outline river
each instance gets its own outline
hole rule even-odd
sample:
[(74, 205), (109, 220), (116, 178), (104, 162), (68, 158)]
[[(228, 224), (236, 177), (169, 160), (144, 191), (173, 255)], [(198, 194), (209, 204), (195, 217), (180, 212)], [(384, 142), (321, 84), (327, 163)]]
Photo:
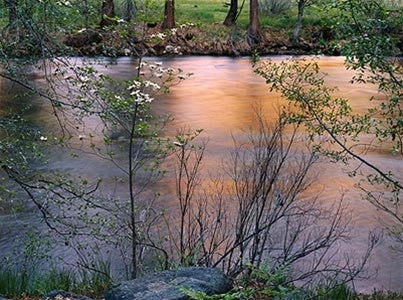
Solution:
[[(178, 128), (189, 127), (196, 129), (203, 129), (203, 135), (208, 141), (204, 169), (211, 173), (217, 172), (221, 167), (221, 162), (232, 147), (232, 134), (236, 134), (253, 123), (253, 104), (260, 103), (269, 117), (275, 117), (276, 106), (283, 101), (277, 94), (269, 94), (268, 89), (263, 80), (254, 74), (248, 58), (206, 57), (149, 58), (150, 61), (161, 61), (166, 65), (195, 74), (178, 85), (172, 87), (170, 93), (159, 97), (152, 103), (155, 114), (172, 114), (174, 120), (168, 125), (167, 132), (175, 132)], [(358, 192), (354, 187), (355, 181), (347, 176), (344, 167), (326, 162), (321, 162), (317, 168), (321, 171), (311, 193), (320, 193), (321, 201), (338, 199), (343, 193), (354, 220), (352, 238), (347, 247), (358, 253), (364, 251), (367, 243), (367, 235), (370, 230), (381, 228), (381, 220), (388, 222), (388, 218), (363, 200)], [(377, 275), (357, 283), (357, 290), (367, 292), (377, 289), (389, 289), (403, 291), (401, 284), (403, 280), (403, 260), (402, 254), (391, 249), (393, 242), (390, 238), (385, 236), (375, 251), (369, 263), (369, 272)], [(349, 81), (353, 73), (344, 69), (342, 57), (320, 57), (318, 61), (321, 69), (328, 74), (327, 83), (338, 88), (336, 95), (351, 99), (354, 110), (358, 112), (367, 110), (369, 96), (374, 96), (376, 101), (381, 99), (374, 86), (364, 85), (351, 85)], [(68, 154), (56, 152), (50, 160), (50, 164), (42, 167), (90, 176), (104, 175), (107, 169), (107, 177), (111, 178), (118, 174), (118, 170), (114, 171), (107, 163), (95, 157), (73, 160)], [(0, 212), (0, 256), (9, 252), (15, 240), (19, 240), (33, 223), (39, 225), (38, 215), (34, 211), (9, 214)], [(367, 154), (369, 160), (397, 174), (403, 180), (403, 164), (401, 156), (394, 156), (384, 151), (374, 151)], [(34, 100), (34, 105), (27, 115), (40, 129), (56, 126), (55, 120), (49, 120), (50, 108), (39, 98)], [(115, 63), (99, 69), (116, 78), (127, 79), (135, 74), (134, 61), (129, 58), (119, 58)], [(3, 111), (8, 105), (16, 106), (11, 96), (19, 92), (15, 85), (1, 80), (0, 106)], [(43, 84), (44, 78), (39, 74), (32, 79), (39, 85)], [(273, 57), (279, 61), (286, 57)]]

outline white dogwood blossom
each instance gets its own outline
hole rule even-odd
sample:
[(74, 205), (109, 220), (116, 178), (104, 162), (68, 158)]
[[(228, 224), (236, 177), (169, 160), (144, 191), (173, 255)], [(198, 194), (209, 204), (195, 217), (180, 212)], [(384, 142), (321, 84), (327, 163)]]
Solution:
[(133, 80), (133, 83), (126, 89), (130, 91), (131, 91), (135, 89), (139, 89), (141, 86), (141, 82), (136, 80)]
[(144, 93), (140, 90), (133, 90), (130, 94), (130, 96), (134, 97), (134, 101), (139, 104), (143, 104), (152, 102), (154, 100), (149, 94), (145, 93)]
[(155, 91), (157, 91), (161, 89), (161, 87), (157, 84), (151, 81), (147, 81), (144, 83), (145, 87), (150, 87)]
[[(67, 0), (65, 1), (59, 1), (58, 0), (57, 5), (64, 6), (66, 6), (71, 7), (72, 5), (69, 0), (68, 2)], [(40, 2), (42, 2), (41, 0)]]
[(155, 38), (164, 39), (166, 36), (166, 34), (162, 33), (156, 33), (158, 34), (154, 34), (150, 35), (150, 38)]

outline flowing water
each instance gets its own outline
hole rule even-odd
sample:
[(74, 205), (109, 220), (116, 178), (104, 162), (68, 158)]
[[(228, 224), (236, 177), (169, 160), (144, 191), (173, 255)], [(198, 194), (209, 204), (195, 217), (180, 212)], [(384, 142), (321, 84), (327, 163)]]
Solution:
[[(221, 162), (228, 153), (233, 143), (231, 135), (236, 134), (253, 123), (254, 115), (253, 105), (257, 103), (261, 104), (268, 118), (276, 118), (276, 108), (283, 100), (276, 94), (269, 94), (268, 89), (263, 80), (254, 74), (248, 58), (204, 57), (178, 57), (176, 58), (151, 58), (152, 61), (163, 61), (164, 65), (182, 69), (186, 72), (195, 73), (192, 77), (179, 85), (171, 88), (171, 94), (160, 96), (153, 104), (153, 111), (157, 114), (172, 114), (175, 120), (169, 124), (167, 131), (172, 133), (181, 128), (188, 127), (195, 129), (203, 129), (203, 136), (208, 140), (206, 160), (203, 168), (211, 173), (218, 172), (221, 167)], [(354, 188), (355, 181), (347, 176), (343, 167), (322, 161), (318, 166), (319, 175), (310, 192), (312, 196), (319, 195), (321, 201), (331, 201), (339, 198), (343, 193), (354, 220), (353, 238), (346, 247), (357, 253), (363, 253), (367, 243), (367, 235), (370, 230), (382, 228), (382, 222), (390, 222), (386, 216), (361, 199), (360, 194)], [(372, 275), (377, 272), (377, 276), (358, 283), (358, 290), (370, 292), (373, 288), (402, 290), (403, 274), (403, 262), (402, 255), (391, 249), (393, 242), (385, 236), (371, 259), (369, 268)], [(344, 69), (342, 57), (320, 57), (319, 64), (322, 70), (328, 74), (327, 83), (338, 88), (336, 95), (351, 99), (354, 110), (358, 112), (367, 110), (368, 100), (371, 96), (375, 97), (373, 101), (379, 101), (383, 98), (378, 95), (374, 86), (349, 84), (352, 74)], [(105, 176), (105, 169), (109, 178), (118, 174), (118, 170), (114, 171), (108, 163), (96, 157), (92, 157), (79, 160), (72, 160), (67, 153), (54, 153), (50, 165), (43, 167), (89, 176)], [(38, 215), (34, 212), (8, 214), (0, 212), (0, 254), (7, 253), (15, 240), (30, 228), (32, 224), (40, 225)], [(392, 171), (403, 179), (403, 162), (400, 156), (394, 156), (385, 151), (372, 151), (367, 156), (370, 161)], [(41, 99), (34, 99), (34, 104), (28, 113), (30, 119), (40, 128), (48, 128), (58, 125), (49, 119), (50, 109)], [(102, 71), (113, 77), (124, 79), (129, 78), (135, 74), (135, 62), (128, 58), (122, 58), (107, 68), (102, 67)], [(15, 84), (0, 79), (0, 108), (3, 112), (8, 106), (25, 105), (20, 100), (17, 105), (12, 96), (20, 92)], [(39, 75), (33, 78), (38, 85), (43, 84), (44, 78)], [(279, 61), (286, 57), (274, 57)]]

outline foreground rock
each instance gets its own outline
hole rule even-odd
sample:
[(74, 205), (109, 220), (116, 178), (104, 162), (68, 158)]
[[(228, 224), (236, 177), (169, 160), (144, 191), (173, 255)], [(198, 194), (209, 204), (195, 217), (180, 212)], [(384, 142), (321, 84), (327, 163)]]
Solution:
[(217, 269), (207, 268), (192, 267), (190, 268), (184, 268), (166, 271), (150, 276), (130, 281), (124, 282), (112, 288), (104, 294), (106, 300), (154, 300), (173, 300), (190, 299), (179, 289), (186, 288), (196, 291), (203, 292), (209, 295), (224, 293), (228, 291), (232, 288), (232, 282), (225, 274)]

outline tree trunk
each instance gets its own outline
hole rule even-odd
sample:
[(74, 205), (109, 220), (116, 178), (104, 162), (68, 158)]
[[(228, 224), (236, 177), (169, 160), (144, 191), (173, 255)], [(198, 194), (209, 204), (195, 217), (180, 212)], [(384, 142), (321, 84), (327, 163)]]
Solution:
[(223, 24), (227, 26), (231, 26), (234, 25), (236, 20), (238, 8), (238, 0), (231, 0), (230, 8), (226, 17)]
[(126, 21), (130, 22), (135, 17), (136, 13), (135, 7), (133, 1), (134, 0), (127, 0), (127, 12)]
[(174, 9), (175, 3), (174, 5), (174, 0), (167, 0), (165, 1), (165, 5), (164, 20), (162, 26), (163, 29), (170, 29), (175, 27), (175, 16)]
[(103, 0), (102, 3), (102, 16), (100, 26), (103, 27), (113, 25), (114, 23), (111, 19), (115, 18), (115, 12), (113, 0)]
[(4, 0), (5, 5), (7, 8), (9, 12), (9, 25), (14, 23), (18, 18), (17, 7), (17, 0)]
[(304, 0), (299, 0), (298, 3), (298, 16), (296, 24), (294, 30), (292, 39), (294, 43), (298, 43), (299, 41), (299, 36), (300, 30), (302, 26), (302, 21), (305, 4), (306, 1)]
[(258, 11), (259, 7), (258, 6), (258, 0), (250, 0), (250, 22), (248, 31), (248, 35), (247, 37), (249, 45), (253, 46), (259, 43), (260, 42), (259, 27), (259, 15)]
[[(138, 103), (136, 103), (134, 109), (132, 117), (132, 121), (130, 133), (129, 150), (129, 159), (128, 163), (129, 167), (129, 186), (130, 204), (131, 210), (130, 208), (131, 242), (132, 250), (131, 265), (132, 268), (131, 273), (131, 279), (136, 279), (138, 274), (138, 267), (137, 254), (138, 240), (136, 218), (137, 213), (136, 208), (136, 202), (134, 188), (134, 169), (133, 162), (135, 138), (136, 128), (137, 124), (138, 110)], [(142, 64), (139, 62), (139, 66)], [(141, 74), (138, 72), (139, 75)]]

